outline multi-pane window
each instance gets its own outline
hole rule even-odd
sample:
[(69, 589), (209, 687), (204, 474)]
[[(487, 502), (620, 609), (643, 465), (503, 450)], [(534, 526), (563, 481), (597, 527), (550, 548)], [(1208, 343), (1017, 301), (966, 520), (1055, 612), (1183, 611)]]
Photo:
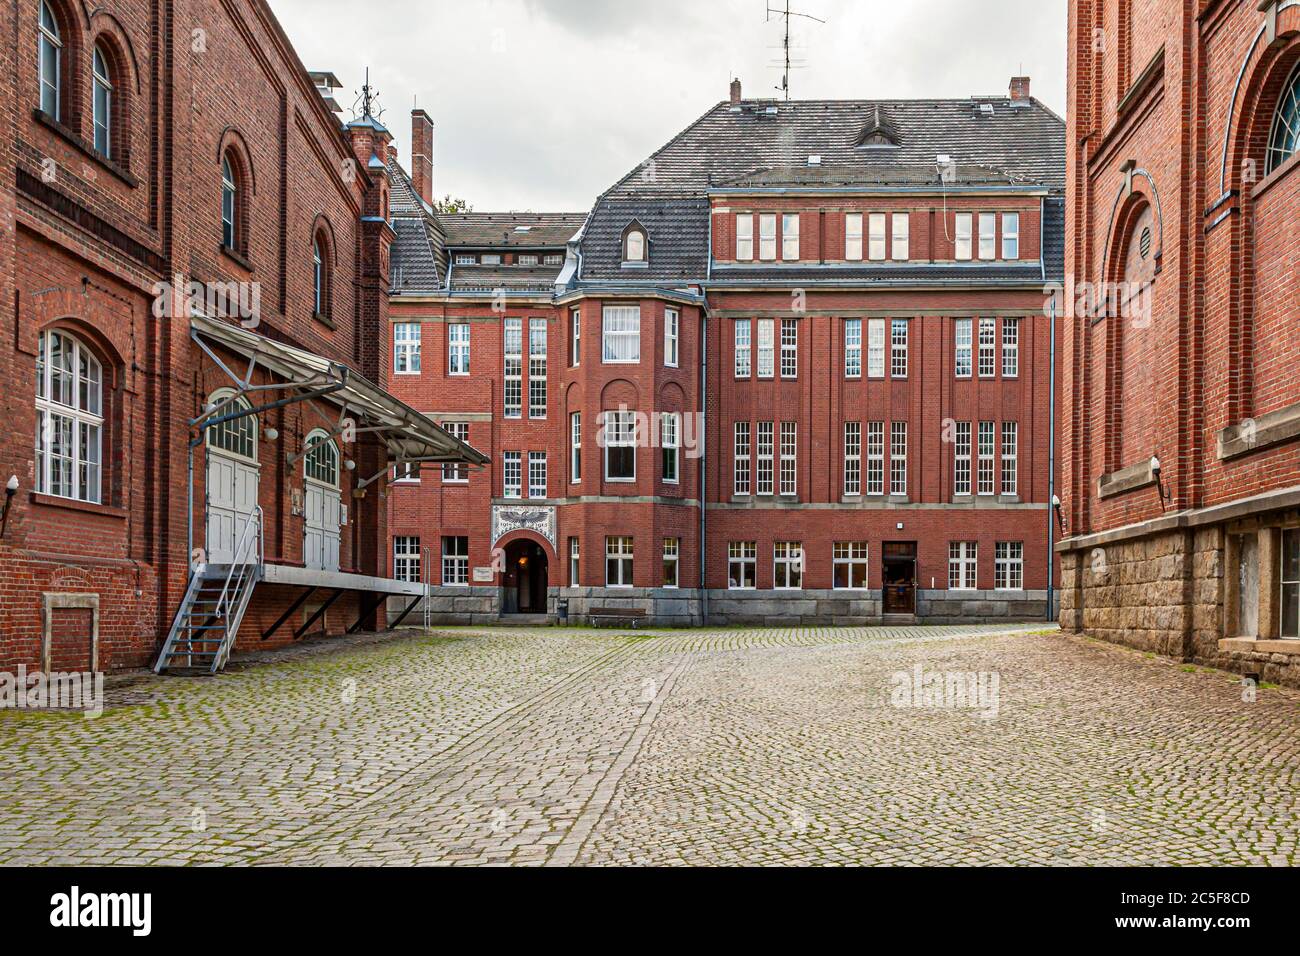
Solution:
[(978, 479), (977, 494), (982, 495), (991, 495), (995, 493), (994, 480), (995, 429), (995, 423), (990, 421), (979, 421), (978, 426)]
[(516, 264), (524, 266), (535, 266), (538, 264), (539, 258), (536, 254), (522, 254), (516, 257)]
[(800, 218), (798, 214), (782, 214), (782, 259), (788, 261), (798, 260), (800, 255)]
[(803, 551), (801, 542), (779, 542), (774, 543), (774, 589), (801, 589), (803, 580)]
[(417, 323), (397, 323), (393, 325), (394, 335), (394, 346), (393, 353), (395, 374), (418, 374), (421, 369), (421, 325)]
[(1280, 636), (1284, 638), (1300, 638), (1300, 528), (1283, 529), (1282, 536), (1280, 589), (1281, 593)]
[(503, 370), (504, 392), (504, 415), (508, 418), (522, 418), (522, 350), (522, 318), (505, 318), (504, 323), (504, 361)]
[(955, 213), (955, 259), (963, 261), (972, 259), (972, 235), (973, 217), (971, 213)]
[(782, 422), (780, 434), (780, 494), (784, 496), (792, 496), (797, 494), (797, 422)]
[(734, 426), (733, 465), (733, 482), (734, 494), (738, 496), (746, 496), (750, 494), (751, 486), (751, 447), (750, 422), (736, 422)]
[[(50, 329), (39, 336), (36, 369), (36, 490), (41, 493), (93, 503), (101, 503), (104, 410), (102, 402), (102, 366), (82, 343), (68, 334)], [(240, 438), (239, 451), (247, 447), (246, 457), (254, 457), (255, 418), (250, 416), (225, 423), (221, 428)]]
[(603, 432), (605, 467), (605, 479), (611, 481), (635, 481), (635, 456), (637, 441), (637, 433), (636, 414), (631, 411), (605, 411), (603, 415)]
[(773, 319), (757, 319), (757, 374), (759, 378), (772, 378), (774, 373), (775, 351), (775, 323)]
[(861, 319), (847, 319), (844, 324), (845, 332), (845, 376), (851, 378), (860, 377), (862, 372), (862, 324)]
[(908, 374), (908, 319), (892, 319), (891, 324), (891, 378), (905, 378)]
[(729, 542), (729, 569), (728, 573), (729, 589), (752, 589), (756, 587), (756, 557), (757, 551), (756, 542)]
[(503, 456), (503, 497), (508, 498), (522, 498), (522, 453), (518, 451), (504, 451)]
[(679, 482), (680, 415), (676, 413), (662, 413), (660, 417), (660, 437), (662, 476), (664, 482), (674, 484)]
[(909, 213), (892, 213), (892, 239), (891, 258), (896, 261), (907, 261), (910, 257), (910, 220)]
[(979, 259), (984, 260), (991, 260), (996, 259), (996, 229), (997, 217), (996, 213), (982, 212), (979, 216)]
[(570, 355), (571, 365), (575, 367), (580, 366), (581, 354), (581, 310), (577, 308), (571, 310), (570, 319), (570, 338), (571, 348)]
[(882, 213), (871, 213), (868, 217), (868, 256), (871, 261), (882, 261), (886, 259), (886, 215)]
[(580, 539), (577, 537), (569, 537), (569, 587), (578, 587), (580, 580)]
[(469, 567), (468, 538), (464, 536), (443, 536), (442, 541), (442, 585), (447, 586), (465, 585), (469, 583)]
[(737, 214), (736, 221), (736, 259), (740, 261), (752, 261), (754, 257), (753, 236), (753, 214)]
[(581, 414), (576, 412), (570, 415), (570, 483), (579, 483), (581, 479), (581, 473), (582, 457), (581, 453), (582, 443)]
[[(468, 481), (468, 465), (462, 462), (457, 463), (443, 463), (442, 468), (442, 479), (444, 483), (464, 483)], [(461, 442), (468, 442), (469, 434), (469, 424), (465, 422), (445, 422), (440, 426), (449, 434)]]
[(223, 247), (233, 251), (240, 237), (239, 186), (229, 155), (222, 159), (221, 208)]
[(628, 536), (608, 536), (606, 540), (606, 586), (614, 588), (629, 588), (633, 586), (633, 538)]
[(603, 362), (607, 364), (630, 364), (640, 362), (640, 306), (605, 306), (603, 312)]
[(528, 493), (530, 498), (546, 498), (548, 490), (547, 457), (546, 452), (529, 452), (529, 488)]
[(780, 373), (782, 378), (796, 378), (798, 370), (798, 322), (794, 319), (782, 319), (780, 334)]
[(1019, 319), (1013, 318), (1003, 318), (1002, 323), (1002, 377), (1018, 377), (1019, 359)]
[(952, 590), (974, 590), (977, 586), (977, 542), (955, 541), (950, 543), (948, 588)]
[(901, 496), (907, 494), (907, 433), (908, 427), (906, 421), (896, 421), (891, 423), (890, 464), (890, 495)]
[(759, 258), (763, 261), (773, 261), (777, 258), (776, 219), (776, 214), (760, 214), (759, 219), (760, 230), (759, 243)]
[(735, 368), (735, 378), (749, 378), (751, 373), (751, 322), (747, 319), (737, 319), (734, 326), (735, 356), (734, 362)]
[(869, 378), (883, 378), (885, 373), (885, 347), (886, 321), (882, 318), (868, 320), (867, 327), (868, 338), (867, 347), (867, 374)]
[(967, 496), (971, 494), (971, 422), (955, 422), (954, 447), (954, 496)]
[(973, 320), (969, 318), (960, 318), (955, 320), (955, 373), (957, 377), (969, 377), (972, 373), (972, 328)]
[(470, 374), (470, 325), (465, 323), (456, 323), (448, 325), (448, 374), (455, 376), (466, 375)]
[[(209, 446), (250, 460), (256, 460), (257, 416), (248, 413), (252, 406), (243, 398), (217, 400), (213, 399), (220, 408), (220, 413), (214, 417), (220, 418), (237, 413), (243, 413), (206, 429), (206, 439)], [(41, 366), (42, 356), (38, 354), (38, 388), (41, 381)], [(61, 390), (57, 382), (50, 384), (56, 396)], [(55, 398), (61, 405), (68, 402)]]
[(845, 260), (860, 261), (863, 257), (863, 217), (861, 213), (847, 213), (845, 217)]
[(421, 578), (421, 557), (420, 538), (411, 536), (394, 536), (393, 541), (393, 578), (398, 581), (409, 583), (419, 583)]
[(547, 407), (547, 320), (543, 318), (532, 318), (529, 325), (529, 417), (533, 419), (541, 419), (546, 417)]
[(1006, 495), (1016, 495), (1018, 491), (1018, 422), (1002, 422), (1001, 451), (1001, 494)]
[(774, 432), (773, 421), (757, 422), (756, 454), (757, 462), (756, 493), (761, 496), (773, 494), (774, 468)]
[(997, 542), (995, 546), (995, 589), (1000, 590), (1023, 590), (1023, 542)]
[(866, 494), (879, 496), (884, 494), (884, 421), (872, 421), (867, 423), (867, 459)]
[(1019, 259), (1019, 235), (1020, 217), (1018, 213), (1005, 213), (1002, 217), (1002, 258), (1006, 260), (1014, 260)]
[(861, 494), (861, 422), (844, 422), (844, 496), (857, 496)]
[(858, 590), (867, 588), (868, 562), (868, 546), (866, 541), (858, 542), (835, 542), (833, 546), (833, 588), (839, 590)]
[(674, 309), (666, 309), (664, 320), (664, 364), (669, 367), (679, 367), (679, 339), (680, 313)]
[(111, 157), (111, 125), (113, 89), (105, 55), (100, 47), (95, 46), (92, 56), (92, 120), (95, 150), (105, 156)]
[(42, 2), (40, 11), (39, 32), (39, 57), (40, 107), (42, 111), (53, 119), (62, 120), (60, 109), (61, 105), (61, 67), (62, 43), (58, 23), (48, 3)]
[(979, 342), (978, 369), (980, 377), (993, 377), (996, 373), (996, 318), (980, 318), (979, 323)]
[(679, 585), (680, 538), (665, 538), (663, 542), (662, 569), (662, 584), (663, 588), (676, 589)]

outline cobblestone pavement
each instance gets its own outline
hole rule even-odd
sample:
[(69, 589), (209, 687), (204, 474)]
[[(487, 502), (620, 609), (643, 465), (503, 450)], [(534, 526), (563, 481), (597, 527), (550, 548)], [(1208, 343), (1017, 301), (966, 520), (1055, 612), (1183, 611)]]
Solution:
[[(105, 715), (0, 711), (0, 861), (6, 863), (496, 864), (1288, 864), (1296, 862), (1300, 779), (1300, 694), (1266, 687), (1250, 702), (1236, 678), (1053, 632), (1010, 632), (1003, 626), (622, 632), (581, 630), (458, 630), (322, 642), (239, 662), (219, 678), (112, 677)], [(942, 679), (942, 701), (911, 694), (936, 674)]]

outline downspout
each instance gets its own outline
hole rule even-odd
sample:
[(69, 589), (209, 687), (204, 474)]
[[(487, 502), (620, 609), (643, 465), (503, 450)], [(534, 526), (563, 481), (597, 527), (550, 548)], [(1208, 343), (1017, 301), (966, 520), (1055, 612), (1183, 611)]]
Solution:
[(708, 619), (706, 582), (707, 502), (707, 424), (707, 301), (701, 307), (699, 327), (700, 357), (700, 381), (701, 425), (697, 438), (699, 450), (697, 465), (699, 476), (699, 499), (700, 521), (698, 556), (700, 599), (700, 625), (704, 627)]
[(1052, 505), (1055, 495), (1056, 445), (1056, 304), (1054, 296), (1048, 303), (1049, 331), (1049, 480), (1047, 518), (1048, 531), (1047, 568), (1047, 620), (1054, 620), (1054, 546), (1056, 513)]

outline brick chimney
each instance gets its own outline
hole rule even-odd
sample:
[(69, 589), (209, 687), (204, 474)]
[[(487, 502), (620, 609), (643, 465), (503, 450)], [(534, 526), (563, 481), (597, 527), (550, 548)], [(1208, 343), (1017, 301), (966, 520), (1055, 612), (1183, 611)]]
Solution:
[(425, 203), (433, 205), (433, 121), (423, 109), (412, 109), (412, 137), (411, 142), (412, 164), (411, 175), (413, 184), (418, 194)]
[(1010, 100), (1014, 104), (1018, 103), (1027, 104), (1030, 100), (1030, 88), (1031, 78), (1027, 76), (1011, 77), (1009, 91)]
[(730, 102), (731, 106), (735, 107), (740, 105), (742, 98), (742, 87), (740, 78), (734, 78), (730, 84)]

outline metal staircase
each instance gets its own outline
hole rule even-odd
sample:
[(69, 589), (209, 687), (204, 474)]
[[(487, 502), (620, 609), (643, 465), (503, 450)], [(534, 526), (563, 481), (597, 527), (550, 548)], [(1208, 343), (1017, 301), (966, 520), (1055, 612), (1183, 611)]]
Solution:
[(236, 640), (240, 624), (263, 573), (263, 552), (262, 510), (259, 506), (245, 521), (230, 564), (197, 563), (192, 570), (188, 586), (162, 651), (154, 668), (156, 673), (190, 674), (216, 674), (225, 667)]

